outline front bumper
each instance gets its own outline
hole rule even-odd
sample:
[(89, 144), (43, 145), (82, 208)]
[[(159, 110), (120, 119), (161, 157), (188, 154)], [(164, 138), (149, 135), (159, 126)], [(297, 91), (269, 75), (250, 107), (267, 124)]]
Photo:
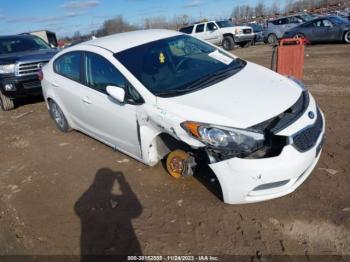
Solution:
[(249, 42), (253, 40), (254, 40), (255, 36), (255, 34), (249, 34), (245, 35), (243, 34), (241, 35), (235, 35), (234, 38), (235, 43)]
[[(41, 95), (42, 93), (41, 83), (40, 82), (37, 75), (31, 75), (29, 76), (24, 76), (20, 77), (12, 76), (4, 77), (0, 79), (0, 87), (3, 94), (10, 98), (16, 98)], [(5, 90), (5, 85), (7, 84), (12, 84), (13, 88), (12, 90)]]
[[(277, 198), (291, 193), (303, 183), (311, 173), (318, 161), (320, 157), (325, 134), (325, 124), (323, 125), (322, 130), (317, 139), (316, 143), (312, 148), (305, 152), (300, 152), (291, 144), (284, 147), (280, 155), (276, 157), (257, 159), (250, 159), (234, 158), (209, 165), (216, 175), (221, 186), (224, 202), (230, 204), (238, 204), (258, 202)], [(317, 112), (315, 101), (312, 99), (309, 107), (303, 115), (294, 123), (279, 133), (279, 135), (292, 136), (304, 127), (314, 124), (316, 119), (312, 120), (307, 116), (310, 111)], [(320, 115), (325, 123), (324, 115), (320, 111)]]

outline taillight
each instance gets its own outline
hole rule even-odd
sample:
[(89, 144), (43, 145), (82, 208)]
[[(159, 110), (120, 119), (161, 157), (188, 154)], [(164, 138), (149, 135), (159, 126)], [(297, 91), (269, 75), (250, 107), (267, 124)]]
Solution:
[(40, 70), (37, 75), (38, 75), (38, 78), (41, 82), (44, 78), (44, 75), (42, 70)]

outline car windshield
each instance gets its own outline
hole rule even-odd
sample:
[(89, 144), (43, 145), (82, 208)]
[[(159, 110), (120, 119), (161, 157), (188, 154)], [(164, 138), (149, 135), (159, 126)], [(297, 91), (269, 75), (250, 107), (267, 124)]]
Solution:
[(51, 49), (49, 45), (47, 44), (41, 39), (37, 37), (7, 37), (3, 38), (0, 38), (0, 54), (5, 55), (3, 54), (8, 54), (20, 52), (39, 50), (44, 50)]
[(221, 28), (234, 27), (234, 25), (231, 21), (225, 20), (227, 21), (220, 21), (216, 22), (219, 27)]
[(339, 24), (342, 24), (348, 23), (350, 22), (340, 17), (336, 16), (332, 17), (329, 17), (329, 18), (333, 23), (341, 25)]
[(168, 97), (185, 94), (206, 87), (231, 76), (237, 72), (245, 66), (246, 62), (240, 59), (235, 59), (212, 46), (193, 37), (185, 35), (181, 35), (152, 42), (125, 50), (114, 55), (143, 85), (155, 95), (162, 97)]

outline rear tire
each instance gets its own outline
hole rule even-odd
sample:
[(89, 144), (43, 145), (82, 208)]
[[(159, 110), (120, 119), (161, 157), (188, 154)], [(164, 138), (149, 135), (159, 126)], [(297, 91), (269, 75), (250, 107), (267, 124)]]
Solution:
[(3, 111), (7, 111), (11, 110), (15, 107), (13, 99), (11, 99), (4, 95), (0, 89), (0, 107)]
[(267, 40), (268, 44), (274, 44), (278, 42), (278, 40), (277, 36), (273, 33), (269, 35), (268, 36)]
[(247, 42), (241, 43), (238, 45), (242, 48), (247, 48), (251, 46), (252, 45), (252, 41)]
[(54, 121), (58, 129), (63, 132), (69, 132), (71, 129), (66, 118), (63, 113), (59, 106), (52, 100), (50, 100), (49, 105), (50, 114)]
[(350, 31), (346, 31), (348, 32), (345, 32), (344, 37), (344, 39), (345, 43), (350, 44)]
[(305, 37), (302, 33), (299, 33), (295, 34), (293, 38), (305, 38)]
[(224, 38), (222, 42), (222, 45), (225, 50), (229, 51), (234, 49), (234, 41), (232, 37), (231, 36), (228, 36), (224, 37)]

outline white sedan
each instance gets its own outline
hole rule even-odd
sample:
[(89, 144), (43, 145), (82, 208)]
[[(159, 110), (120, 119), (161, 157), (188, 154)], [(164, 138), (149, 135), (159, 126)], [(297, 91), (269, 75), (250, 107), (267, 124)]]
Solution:
[(197, 164), (207, 164), (215, 174), (221, 186), (224, 203), (236, 204), (256, 202), (280, 197), (292, 192), (305, 181), (314, 168), (320, 156), (325, 135), (325, 120), (313, 97), (298, 80), (282, 76), (263, 67), (240, 59), (225, 51), (191, 36), (167, 30), (148, 30), (118, 34), (86, 42), (61, 51), (45, 66), (40, 74), (45, 99), (51, 115), (60, 130), (64, 132), (74, 129), (81, 131), (126, 154), (152, 167), (165, 157), (168, 171), (173, 177), (191, 176)]

